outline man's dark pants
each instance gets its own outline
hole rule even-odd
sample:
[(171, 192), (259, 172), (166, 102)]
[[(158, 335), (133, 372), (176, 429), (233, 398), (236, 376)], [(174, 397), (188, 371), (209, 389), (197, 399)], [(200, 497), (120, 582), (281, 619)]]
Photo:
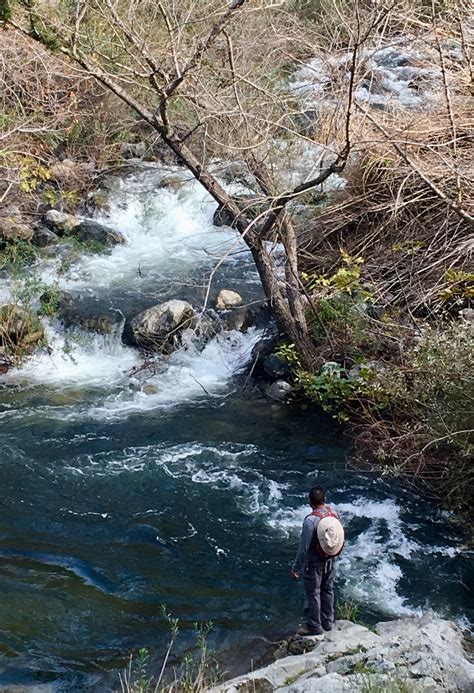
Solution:
[(304, 612), (307, 627), (310, 629), (320, 628), (322, 625), (326, 626), (334, 622), (334, 591), (333, 587), (336, 571), (334, 559), (310, 559), (307, 563), (305, 568), (303, 581), (306, 600)]

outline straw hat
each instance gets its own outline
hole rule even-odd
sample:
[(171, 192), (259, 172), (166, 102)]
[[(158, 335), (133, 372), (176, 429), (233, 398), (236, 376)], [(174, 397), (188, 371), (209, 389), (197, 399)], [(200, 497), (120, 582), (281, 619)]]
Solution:
[(339, 554), (344, 546), (344, 530), (340, 521), (335, 516), (326, 516), (321, 519), (317, 526), (317, 535), (320, 546), (324, 553), (331, 557)]

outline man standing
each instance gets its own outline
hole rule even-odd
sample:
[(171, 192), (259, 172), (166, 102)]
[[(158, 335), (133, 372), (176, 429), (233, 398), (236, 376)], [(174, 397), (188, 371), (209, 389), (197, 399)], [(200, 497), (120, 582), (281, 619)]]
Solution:
[(306, 625), (298, 630), (299, 635), (321, 635), (325, 631), (331, 631), (334, 620), (334, 594), (333, 585), (336, 572), (335, 559), (342, 551), (344, 544), (344, 530), (337, 515), (326, 502), (325, 490), (320, 487), (314, 487), (310, 490), (308, 499), (313, 511), (304, 519), (299, 547), (291, 572), (292, 577), (298, 578), (303, 567), (304, 588), (306, 601), (304, 612)]

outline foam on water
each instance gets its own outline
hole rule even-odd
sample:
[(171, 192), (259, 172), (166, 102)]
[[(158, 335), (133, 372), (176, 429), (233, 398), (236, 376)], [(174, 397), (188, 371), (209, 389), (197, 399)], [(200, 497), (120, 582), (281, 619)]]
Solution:
[[(137, 285), (152, 280), (163, 282), (167, 280), (186, 282), (190, 280), (189, 272), (200, 266), (211, 266), (225, 255), (228, 263), (234, 260), (234, 253), (246, 252), (246, 247), (236, 232), (226, 227), (215, 227), (212, 223), (216, 203), (197, 181), (186, 179), (181, 189), (175, 190), (157, 187), (164, 171), (150, 169), (128, 176), (117, 183), (117, 188), (108, 195), (108, 212), (98, 216), (97, 220), (123, 233), (127, 243), (113, 247), (111, 253), (85, 256), (74, 265), (63, 284), (64, 288), (77, 288), (86, 287), (103, 288), (128, 286), (132, 290), (137, 291)], [(173, 172), (176, 177), (184, 178), (181, 168)]]
[(227, 392), (230, 381), (245, 368), (251, 357), (252, 349), (261, 337), (261, 332), (252, 328), (245, 334), (235, 331), (223, 333), (212, 338), (201, 351), (191, 338), (184, 347), (172, 354), (162, 364), (158, 363), (158, 373), (147, 379), (147, 389), (127, 388), (106, 398), (101, 405), (90, 408), (87, 412), (88, 417), (102, 419), (121, 418), (133, 413), (145, 412), (154, 409), (172, 407), (188, 401), (218, 396)]
[[(415, 110), (426, 107), (439, 100), (439, 88), (441, 84), (441, 72), (436, 63), (437, 59), (436, 53), (425, 44), (408, 38), (401, 38), (390, 45), (363, 50), (360, 56), (360, 65), (364, 67), (364, 72), (360, 77), (355, 93), (357, 99), (375, 107), (386, 109), (406, 109)], [(308, 109), (331, 103), (335, 92), (348, 83), (352, 55), (349, 52), (323, 58), (315, 57), (297, 71), (292, 87), (302, 98), (303, 102)]]
[(45, 325), (45, 332), (48, 343), (48, 351), (38, 352), (18, 369), (10, 370), (6, 377), (8, 383), (33, 386), (46, 385), (53, 389), (86, 386), (97, 388), (111, 387), (123, 381), (125, 374), (140, 362), (138, 352), (124, 346), (117, 334), (108, 335), (90, 334), (79, 331), (66, 334), (58, 324), (48, 320)]
[[(107, 473), (118, 473), (125, 468), (135, 471), (142, 471), (148, 459), (163, 467), (166, 473), (176, 479), (186, 479), (193, 483), (229, 492), (232, 502), (248, 515), (255, 517), (255, 522), (262, 521), (276, 533), (294, 541), (295, 552), (302, 522), (308, 511), (308, 506), (288, 507), (292, 497), (289, 483), (272, 480), (256, 469), (252, 463), (260, 451), (254, 446), (208, 446), (195, 443), (164, 448), (148, 447), (130, 450), (118, 465), (112, 457), (107, 462)], [(400, 583), (404, 576), (403, 570), (399, 563), (399, 557), (416, 560), (418, 552), (424, 553), (424, 548), (407, 536), (409, 528), (401, 519), (399, 505), (391, 498), (376, 501), (360, 496), (350, 503), (333, 504), (340, 514), (349, 536), (345, 549), (338, 563), (345, 597), (367, 605), (375, 605), (383, 613), (400, 616), (419, 614), (421, 609), (410, 606), (400, 591)], [(353, 521), (361, 518), (368, 522), (368, 527), (351, 536)]]
[[(133, 369), (141, 363), (138, 351), (122, 345), (119, 334), (103, 336), (79, 332), (67, 335), (50, 322), (46, 329), (51, 352), (37, 355), (22, 365), (21, 369), (10, 371), (6, 377), (8, 383), (32, 388), (47, 385), (49, 391), (66, 391), (83, 387), (100, 391), (94, 395), (94, 405), (87, 404), (87, 395), (66, 411), (56, 408), (49, 409), (49, 416), (65, 418), (84, 418), (104, 419), (123, 418), (132, 413), (147, 412), (154, 409), (172, 407), (188, 401), (219, 396), (228, 391), (230, 380), (245, 368), (251, 357), (252, 349), (261, 337), (261, 331), (253, 328), (246, 333), (235, 331), (218, 334), (201, 349), (191, 334), (185, 335), (183, 347), (167, 357), (156, 357), (153, 363), (154, 374), (146, 374), (140, 378), (133, 375)], [(45, 392), (46, 402), (49, 395)]]
[[(118, 475), (126, 472), (153, 474), (153, 468), (158, 467), (176, 482), (179, 488), (195, 497), (189, 485), (209, 487), (208, 497), (213, 491), (220, 495), (220, 503), (245, 515), (249, 523), (248, 529), (267, 543), (273, 543), (267, 532), (262, 532), (262, 525), (276, 537), (275, 545), (290, 547), (296, 551), (302, 521), (308, 513), (308, 506), (296, 505), (301, 495), (298, 491), (298, 477), (289, 472), (282, 479), (279, 471), (273, 476), (260, 464), (265, 451), (255, 445), (225, 443), (218, 446), (194, 442), (173, 445), (157, 444), (123, 450), (120, 458), (113, 452), (82, 456), (68, 469), (71, 473), (83, 475)], [(356, 496), (352, 502), (341, 502), (333, 505), (340, 514), (346, 529), (347, 540), (345, 549), (338, 562), (339, 586), (345, 599), (353, 600), (365, 607), (390, 616), (418, 615), (430, 603), (409, 603), (402, 590), (408, 566), (422, 566), (431, 548), (436, 554), (450, 555), (450, 548), (442, 546), (431, 547), (417, 542), (412, 537), (416, 530), (409, 516), (403, 520), (401, 506), (388, 495), (372, 500), (351, 488), (351, 494)], [(210, 527), (205, 540), (219, 556), (234, 560), (231, 545), (219, 543)]]
[[(399, 591), (399, 583), (403, 576), (402, 570), (397, 563), (397, 557), (409, 558), (421, 547), (406, 536), (407, 527), (403, 523), (400, 517), (400, 509), (393, 499), (388, 498), (382, 501), (372, 501), (361, 496), (350, 503), (331, 504), (340, 514), (349, 535), (352, 521), (358, 517), (370, 521), (369, 527), (356, 536), (347, 540), (345, 549), (338, 562), (339, 569), (345, 583), (343, 589), (345, 596), (368, 605), (373, 604), (388, 614), (401, 615), (418, 614), (419, 610), (409, 606)], [(302, 506), (295, 510), (283, 508), (268, 517), (268, 522), (275, 530), (294, 537), (296, 542), (304, 517), (308, 514), (308, 506)]]

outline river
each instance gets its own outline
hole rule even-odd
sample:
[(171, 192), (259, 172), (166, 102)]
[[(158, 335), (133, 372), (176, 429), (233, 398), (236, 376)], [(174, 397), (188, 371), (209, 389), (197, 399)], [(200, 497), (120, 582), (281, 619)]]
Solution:
[[(346, 467), (347, 441), (336, 424), (312, 411), (268, 401), (243, 374), (260, 335), (257, 329), (219, 334), (205, 345), (192, 343), (159, 364), (156, 373), (147, 377), (148, 388), (131, 371), (139, 362), (138, 353), (120, 343), (120, 329), (107, 337), (65, 330), (58, 322), (50, 321), (47, 329), (52, 350), (4, 376), (0, 392), (1, 429), (0, 568), (0, 683), (61, 681), (61, 690), (103, 690), (106, 673), (123, 667), (130, 652), (145, 646), (159, 659), (169, 635), (161, 604), (180, 620), (179, 652), (191, 646), (194, 621), (214, 621), (211, 642), (232, 672), (250, 667), (250, 658), (264, 651), (262, 638), (275, 639), (295, 627), (300, 617), (301, 589), (289, 579), (289, 564), (295, 551), (308, 488), (315, 480), (328, 486), (331, 499), (347, 524), (347, 547), (340, 561), (338, 597), (359, 601), (363, 620), (414, 614), (429, 607), (464, 624), (472, 614), (468, 590), (468, 563), (457, 532), (430, 503), (383, 480)], [(200, 304), (207, 275), (218, 257), (228, 254), (216, 285), (237, 289), (250, 301), (262, 299), (254, 266), (231, 230), (212, 227), (213, 201), (191, 180), (176, 192), (157, 187), (163, 172), (152, 167), (114, 181), (107, 221), (126, 235), (127, 242), (107, 255), (82, 257), (60, 282), (89, 305), (125, 314), (168, 297), (187, 297)], [(54, 275), (55, 260), (44, 260), (39, 268), (44, 278)]]

